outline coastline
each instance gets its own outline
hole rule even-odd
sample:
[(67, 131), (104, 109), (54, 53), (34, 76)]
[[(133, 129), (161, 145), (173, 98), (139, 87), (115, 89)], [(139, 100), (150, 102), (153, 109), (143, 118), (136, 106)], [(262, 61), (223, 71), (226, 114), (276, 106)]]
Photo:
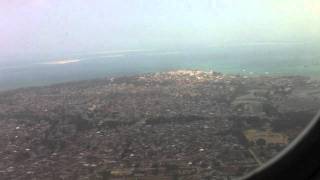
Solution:
[(86, 78), (81, 79), (69, 80), (52, 80), (52, 82), (46, 82), (42, 81), (38, 82), (31, 82), (32, 85), (12, 85), (8, 87), (1, 87), (0, 85), (0, 93), (4, 92), (17, 90), (21, 89), (25, 89), (41, 87), (47, 87), (65, 84), (74, 83), (78, 83), (92, 81), (98, 81), (102, 79), (113, 78), (122, 77), (126, 77), (142, 75), (149, 74), (164, 73), (172, 71), (182, 71), (180, 70), (192, 71), (211, 72), (215, 72), (230, 76), (234, 76), (253, 77), (269, 77), (273, 78), (280, 77), (300, 77), (309, 78), (311, 82), (312, 81), (320, 81), (320, 76), (314, 75), (315, 76), (303, 75), (298, 75), (290, 73), (272, 73), (268, 72), (254, 73), (250, 73), (250, 72), (246, 70), (246, 71), (241, 70), (237, 73), (225, 73), (218, 71), (209, 70), (195, 69), (174, 69), (176, 70), (171, 70), (156, 72), (147, 72), (127, 73), (103, 76)]

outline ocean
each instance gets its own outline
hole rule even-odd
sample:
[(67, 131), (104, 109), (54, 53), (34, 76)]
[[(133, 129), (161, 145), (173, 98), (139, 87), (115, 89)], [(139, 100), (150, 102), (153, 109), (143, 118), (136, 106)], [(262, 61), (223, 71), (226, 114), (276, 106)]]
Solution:
[(296, 46), (255, 46), (208, 48), (198, 48), (179, 50), (160, 50), (134, 51), (92, 54), (86, 55), (73, 55), (69, 57), (64, 56), (59, 60), (48, 57), (44, 58), (39, 58), (35, 57), (33, 61), (19, 61), (0, 66), (0, 90), (6, 90), (25, 87), (47, 85), (64, 82), (93, 79), (107, 77), (123, 76), (146, 73), (160, 72), (184, 69), (188, 69), (219, 72), (227, 74), (241, 74), (250, 76), (263, 75), (296, 75), (309, 76), (313, 78), (320, 78), (320, 55), (318, 46), (300, 44)]

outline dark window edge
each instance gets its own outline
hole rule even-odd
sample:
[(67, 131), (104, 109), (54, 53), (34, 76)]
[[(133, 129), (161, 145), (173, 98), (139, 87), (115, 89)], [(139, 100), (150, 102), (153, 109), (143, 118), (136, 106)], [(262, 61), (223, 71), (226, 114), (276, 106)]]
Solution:
[(291, 180), (320, 179), (320, 111), (299, 135), (297, 138), (280, 153), (275, 157), (262, 166), (253, 171), (244, 177), (239, 179), (244, 180)]

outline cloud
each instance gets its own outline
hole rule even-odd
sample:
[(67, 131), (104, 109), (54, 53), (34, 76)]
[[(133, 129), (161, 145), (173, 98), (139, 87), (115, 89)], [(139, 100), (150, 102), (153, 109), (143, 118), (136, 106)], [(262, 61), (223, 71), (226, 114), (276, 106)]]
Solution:
[(127, 56), (123, 54), (115, 54), (113, 55), (105, 55), (99, 56), (96, 58), (121, 58)]
[(304, 45), (310, 43), (308, 42), (289, 41), (273, 41), (267, 42), (268, 41), (264, 42), (241, 42), (243, 43), (235, 42), (228, 42), (220, 44), (217, 44), (209, 46), (210, 47), (233, 47), (256, 46), (278, 46), (295, 45)]
[(174, 55), (178, 55), (184, 53), (180, 51), (165, 51), (163, 52), (157, 52), (145, 53), (145, 55), (150, 56), (161, 56)]
[(93, 53), (94, 54), (115, 54), (124, 53), (128, 53), (143, 52), (148, 52), (153, 50), (145, 49), (132, 49), (130, 50), (121, 50), (105, 51), (101, 51)]
[(40, 64), (53, 65), (61, 65), (65, 64), (76, 63), (81, 61), (81, 59), (68, 59), (70, 60), (66, 59), (65, 60), (61, 60), (48, 62), (42, 63)]
[(310, 11), (314, 16), (318, 16), (316, 17), (320, 18), (320, 2), (317, 0), (312, 0), (310, 1), (305, 1), (305, 6), (309, 12)]
[(0, 2), (0, 6), (3, 7), (8, 8), (12, 8), (14, 9), (22, 7), (31, 7), (38, 8), (45, 7), (50, 4), (48, 3), (51, 1), (47, 0), (1, 0)]

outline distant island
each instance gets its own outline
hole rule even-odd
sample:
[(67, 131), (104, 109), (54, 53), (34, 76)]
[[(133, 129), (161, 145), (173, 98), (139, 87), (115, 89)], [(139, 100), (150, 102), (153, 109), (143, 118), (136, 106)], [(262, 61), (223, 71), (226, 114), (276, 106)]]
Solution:
[(249, 172), (274, 156), (295, 138), (320, 108), (320, 82), (301, 76), (261, 76), (227, 75), (212, 71), (208, 72), (192, 70), (180, 70), (158, 73), (153, 73), (59, 84), (48, 86), (26, 88), (0, 92), (0, 176), (5, 179), (38, 179), (47, 180), (70, 179), (110, 180), (115, 179), (142, 179), (146, 180), (163, 179), (195, 179), (218, 179), (239, 177)]

